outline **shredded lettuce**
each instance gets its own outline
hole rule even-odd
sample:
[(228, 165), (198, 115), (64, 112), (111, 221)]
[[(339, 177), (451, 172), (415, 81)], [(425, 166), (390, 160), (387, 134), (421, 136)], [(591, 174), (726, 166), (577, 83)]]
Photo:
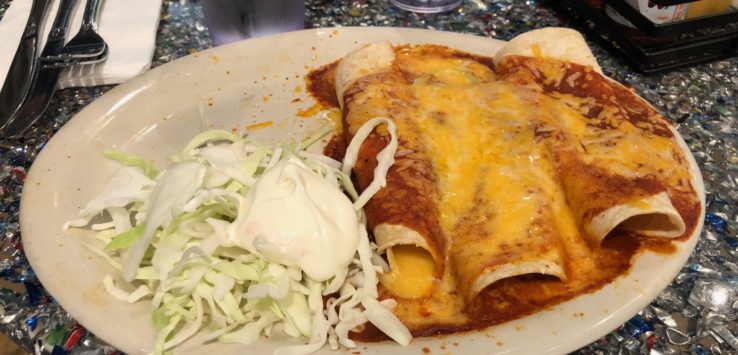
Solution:
[[(131, 303), (147, 299), (154, 307), (152, 321), (158, 331), (153, 353), (162, 355), (199, 332), (207, 332), (205, 339), (228, 343), (250, 344), (278, 329), (291, 336), (304, 339), (306, 344), (282, 347), (275, 353), (287, 355), (307, 354), (318, 350), (327, 344), (333, 349), (357, 346), (348, 336), (351, 330), (369, 321), (400, 344), (405, 345), (412, 339), (409, 331), (393, 314), (394, 301), (390, 300), (378, 301), (377, 276), (386, 266), (369, 239), (362, 207), (386, 182), (386, 172), (393, 163), (397, 142), (394, 125), (390, 120), (379, 118), (369, 121), (358, 133), (343, 164), (325, 156), (306, 152), (306, 148), (329, 133), (329, 129), (316, 133), (298, 144), (262, 145), (225, 131), (207, 131), (195, 137), (178, 153), (171, 156), (172, 165), (160, 172), (144, 158), (118, 151), (105, 151), (104, 156), (121, 164), (121, 168), (101, 193), (80, 212), (80, 218), (67, 223), (64, 227), (87, 227), (98, 231), (96, 238), (105, 246), (101, 248), (85, 242), (85, 246), (109, 262), (118, 273), (106, 276), (101, 282), (110, 295), (122, 301)], [(234, 239), (249, 207), (247, 197), (251, 188), (265, 171), (286, 159), (298, 159), (307, 168), (330, 185), (345, 192), (353, 200), (355, 212), (360, 222), (359, 241), (353, 262), (338, 271), (328, 281), (315, 281), (297, 267), (280, 264), (236, 246)], [(390, 144), (380, 153), (374, 181), (361, 196), (351, 184), (350, 172), (362, 142), (374, 128), (385, 123), (391, 136)]]
[(104, 251), (115, 251), (121, 249), (126, 249), (132, 245), (136, 241), (140, 238), (143, 233), (145, 224), (140, 224), (135, 227), (115, 236), (104, 248)]
[(116, 150), (111, 150), (103, 152), (103, 156), (109, 159), (114, 160), (120, 162), (124, 166), (131, 166), (138, 167), (147, 177), (151, 179), (155, 179), (158, 175), (158, 171), (151, 162), (146, 160), (139, 156), (131, 154)]

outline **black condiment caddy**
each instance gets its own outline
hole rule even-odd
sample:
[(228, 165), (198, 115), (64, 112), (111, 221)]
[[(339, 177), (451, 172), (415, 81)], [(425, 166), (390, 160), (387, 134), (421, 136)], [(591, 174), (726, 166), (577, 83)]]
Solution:
[[(610, 49), (624, 54), (636, 69), (648, 73), (657, 72), (738, 55), (738, 12), (734, 9), (726, 13), (673, 22), (666, 24), (655, 24), (623, 0), (590, 1), (586, 0), (560, 0), (558, 5), (576, 19), (586, 24), (591, 31), (609, 44)], [(621, 24), (609, 17), (606, 11), (615, 11), (637, 28), (631, 28)], [(653, 2), (664, 6), (688, 2), (687, 0), (652, 0)]]

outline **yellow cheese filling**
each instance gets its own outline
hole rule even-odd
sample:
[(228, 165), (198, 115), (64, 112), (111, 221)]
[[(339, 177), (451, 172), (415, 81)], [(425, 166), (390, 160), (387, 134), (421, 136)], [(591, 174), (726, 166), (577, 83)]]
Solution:
[(387, 256), (390, 269), (389, 273), (382, 274), (380, 280), (386, 289), (399, 297), (412, 299), (425, 297), (429, 296), (435, 287), (437, 281), (437, 277), (435, 267), (435, 262), (429, 252), (422, 248), (414, 245), (397, 245), (387, 250)]

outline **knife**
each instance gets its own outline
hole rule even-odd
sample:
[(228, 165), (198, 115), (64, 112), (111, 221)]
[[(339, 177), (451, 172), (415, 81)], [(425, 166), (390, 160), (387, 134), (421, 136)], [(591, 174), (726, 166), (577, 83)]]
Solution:
[(4, 124), (16, 113), (30, 89), (31, 77), (34, 70), (33, 65), (36, 64), (35, 60), (40, 39), (40, 31), (51, 0), (33, 0), (29, 17), (19, 44), (9, 69), (0, 93), (0, 127)]
[[(21, 133), (38, 119), (47, 107), (55, 90), (61, 68), (45, 67), (37, 56), (34, 62), (30, 88), (22, 104), (9, 119), (2, 129), (4, 137), (15, 137)], [(39, 57), (55, 56), (60, 54), (64, 46), (68, 24), (77, 0), (61, 0), (59, 7), (46, 43)]]

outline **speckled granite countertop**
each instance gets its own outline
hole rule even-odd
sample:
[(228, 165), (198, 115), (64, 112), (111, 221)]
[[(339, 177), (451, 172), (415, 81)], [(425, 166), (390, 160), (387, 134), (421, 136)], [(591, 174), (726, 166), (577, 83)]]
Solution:
[[(695, 155), (704, 176), (707, 193), (707, 214), (704, 231), (693, 254), (673, 283), (650, 305), (621, 327), (579, 351), (583, 354), (738, 354), (738, 235), (738, 151), (738, 59), (725, 60), (660, 74), (645, 76), (633, 71), (622, 59), (593, 43), (593, 49), (606, 74), (630, 86), (673, 121)], [(41, 121), (21, 139), (0, 141), (0, 330), (28, 350), (46, 353), (106, 354), (116, 352), (78, 324), (47, 294), (25, 259), (18, 224), (18, 211), (23, 180), (36, 155), (57, 129), (88, 104), (112, 87), (102, 87), (67, 89), (58, 91)], [(550, 2), (533, 0), (525, 1), (501, 0), (466, 0), (461, 8), (451, 13), (435, 15), (418, 15), (391, 7), (386, 0), (308, 0), (306, 27), (349, 26), (390, 26), (415, 27), (468, 33), (507, 40), (523, 31), (546, 26), (579, 26), (566, 19)], [(195, 51), (209, 48), (211, 44), (198, 2), (190, 0), (167, 1), (163, 4), (154, 60), (155, 67)], [(0, 0), (0, 18), (11, 2)]]

